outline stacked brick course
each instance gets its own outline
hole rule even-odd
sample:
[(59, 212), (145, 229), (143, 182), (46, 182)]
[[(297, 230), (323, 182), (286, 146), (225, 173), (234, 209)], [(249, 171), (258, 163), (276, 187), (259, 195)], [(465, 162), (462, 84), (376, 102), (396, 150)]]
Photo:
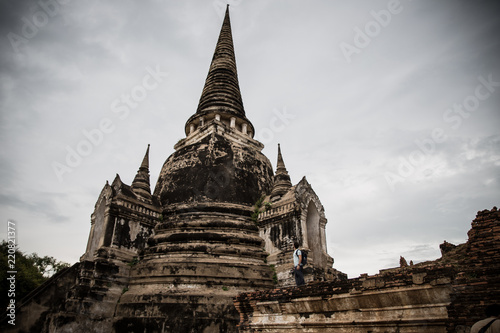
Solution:
[(390, 271), (374, 276), (364, 276), (343, 281), (314, 283), (301, 287), (293, 287), (241, 294), (235, 300), (235, 305), (240, 313), (240, 332), (261, 331), (265, 332), (300, 331), (306, 329), (316, 332), (326, 332), (334, 330), (353, 332), (385, 331), (392, 326), (399, 327), (400, 332), (416, 332), (425, 325), (431, 332), (440, 327), (442, 333), (446, 324), (446, 307), (451, 289), (449, 284), (456, 273), (452, 265), (442, 265), (432, 269), (420, 268), (412, 268), (396, 271)]
[(446, 242), (441, 246), (443, 255), (440, 259), (411, 266), (383, 270), (375, 276), (362, 275), (357, 278), (341, 281), (312, 283), (302, 287), (285, 288), (242, 294), (235, 298), (235, 305), (240, 313), (240, 323), (239, 327), (241, 332), (293, 332), (308, 329), (315, 332), (339, 331), (354, 332), (469, 332), (471, 324), (483, 317), (485, 306), (500, 301), (500, 212), (495, 208), (479, 212), (472, 224), (467, 243), (456, 246)]
[(442, 260), (447, 261), (456, 266), (459, 271), (453, 283), (452, 303), (448, 306), (450, 319), (448, 332), (465, 332), (474, 322), (483, 318), (485, 309), (487, 305), (500, 302), (500, 211), (495, 207), (491, 210), (480, 210), (472, 223), (472, 227), (468, 234), (468, 242), (459, 246), (443, 256)]

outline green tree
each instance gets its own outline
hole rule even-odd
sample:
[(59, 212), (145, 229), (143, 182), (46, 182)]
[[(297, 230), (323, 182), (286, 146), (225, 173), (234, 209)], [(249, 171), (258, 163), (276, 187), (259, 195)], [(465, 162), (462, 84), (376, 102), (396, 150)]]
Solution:
[[(8, 241), (3, 240), (0, 244), (0, 309), (3, 311), (12, 297), (8, 297), (10, 286), (10, 282), (6, 279), (11, 275), (15, 275), (15, 300), (17, 304), (28, 294), (47, 280), (51, 276), (66, 267), (69, 267), (69, 264), (55, 260), (53, 257), (46, 257), (41, 258), (35, 253), (30, 255), (26, 255), (16, 248), (15, 253), (15, 269), (9, 268), (9, 259), (13, 259), (9, 255)], [(16, 274), (8, 274), (7, 271), (16, 271)]]
[(67, 267), (70, 267), (70, 264), (64, 262), (58, 261), (55, 258), (47, 256), (41, 257), (38, 256), (37, 253), (33, 253), (27, 257), (33, 261), (35, 266), (38, 270), (44, 277), (49, 278), (56, 273)]

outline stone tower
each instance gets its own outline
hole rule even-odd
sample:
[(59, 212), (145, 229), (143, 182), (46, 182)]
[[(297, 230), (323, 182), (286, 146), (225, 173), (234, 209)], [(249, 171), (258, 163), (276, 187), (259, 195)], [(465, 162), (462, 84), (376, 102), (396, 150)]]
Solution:
[(174, 146), (175, 152), (166, 159), (152, 194), (149, 173), (149, 145), (131, 186), (124, 184), (118, 174), (110, 185), (107, 181), (95, 205), (87, 248), (77, 264), (55, 276), (29, 296), (19, 308), (20, 329), (47, 332), (235, 332), (240, 318), (232, 300), (239, 294), (289, 285), (294, 278), (288, 273), (292, 267), (291, 241), (296, 240), (310, 253), (307, 281), (334, 279), (333, 260), (326, 252), (325, 214), (318, 197), (304, 177), (295, 187), (291, 182), (279, 146), (276, 174), (269, 160), (262, 152), (263, 144), (253, 138), (255, 130), (245, 112), (239, 87), (228, 6), (197, 110), (185, 123), (185, 137)]
[(146, 328), (153, 331), (162, 329), (179, 332), (200, 332), (209, 328), (215, 332), (233, 329), (240, 318), (231, 301), (238, 293), (259, 289), (267, 289), (273, 286), (271, 269), (265, 262), (266, 256), (257, 226), (251, 218), (252, 206), (262, 194), (270, 192), (273, 174), (271, 164), (261, 152), (264, 145), (253, 139), (253, 126), (246, 117), (239, 89), (229, 15), (227, 10), (197, 111), (186, 123), (186, 138), (175, 145), (175, 151), (164, 163), (153, 195), (158, 201), (161, 217), (154, 229), (154, 235), (148, 240), (149, 246), (137, 264), (131, 270), (128, 290), (121, 298), (116, 310), (115, 327), (119, 330), (131, 329), (140, 331)]

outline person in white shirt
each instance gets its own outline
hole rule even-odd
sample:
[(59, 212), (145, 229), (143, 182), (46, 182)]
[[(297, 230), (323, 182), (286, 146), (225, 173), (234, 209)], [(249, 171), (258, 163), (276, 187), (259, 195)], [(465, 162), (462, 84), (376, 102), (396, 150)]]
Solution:
[(294, 249), (293, 257), (294, 267), (293, 271), (297, 287), (305, 284), (303, 272), (303, 268), (301, 264), (302, 260), (302, 254), (301, 250), (297, 249), (299, 248), (299, 243), (296, 241), (294, 241)]
[(485, 309), (485, 313), (487, 318), (479, 321), (474, 324), (471, 329), (470, 333), (500, 333), (500, 319), (498, 318), (500, 315), (500, 304), (494, 304), (489, 306)]

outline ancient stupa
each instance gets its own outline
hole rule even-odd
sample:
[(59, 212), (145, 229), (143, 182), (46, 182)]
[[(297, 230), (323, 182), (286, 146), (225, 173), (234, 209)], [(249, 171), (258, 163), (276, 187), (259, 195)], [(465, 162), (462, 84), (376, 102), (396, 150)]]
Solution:
[(149, 176), (149, 146), (131, 185), (124, 184), (117, 174), (112, 184), (106, 183), (95, 205), (87, 248), (79, 263), (55, 276), (25, 300), (19, 311), (19, 316), (25, 318), (20, 325), (27, 331), (36, 326), (47, 332), (234, 332), (240, 319), (232, 300), (241, 293), (274, 288), (294, 284), (291, 276), (293, 241), (297, 240), (309, 253), (307, 281), (332, 280), (341, 274), (332, 269), (333, 260), (326, 252), (325, 226), (327, 222), (322, 204), (305, 178), (293, 187), (279, 146), (276, 174), (269, 159), (261, 152), (265, 145), (254, 139), (255, 129), (246, 115), (239, 87), (228, 6), (197, 110), (185, 123), (185, 137), (174, 146), (175, 151), (164, 164), (152, 194)]

